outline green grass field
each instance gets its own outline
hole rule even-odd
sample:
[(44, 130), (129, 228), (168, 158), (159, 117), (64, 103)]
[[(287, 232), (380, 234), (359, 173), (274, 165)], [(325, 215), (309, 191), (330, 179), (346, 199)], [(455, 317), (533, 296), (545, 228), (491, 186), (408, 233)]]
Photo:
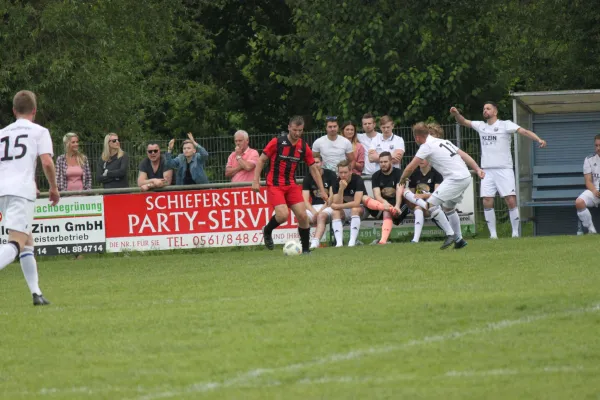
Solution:
[(269, 252), (259, 249), (123, 256), (89, 256), (83, 260), (50, 259), (40, 261), (41, 285), (52, 306), (33, 307), (18, 264), (12, 264), (0, 273), (0, 330), (1, 348), (0, 397), (4, 399), (198, 399), (395, 399), (402, 398), (463, 399), (597, 399), (600, 395), (600, 271), (597, 267), (598, 237), (589, 236), (471, 241), (467, 249), (440, 251), (436, 242), (337, 249), (320, 249), (308, 257), (284, 257), (280, 250)]

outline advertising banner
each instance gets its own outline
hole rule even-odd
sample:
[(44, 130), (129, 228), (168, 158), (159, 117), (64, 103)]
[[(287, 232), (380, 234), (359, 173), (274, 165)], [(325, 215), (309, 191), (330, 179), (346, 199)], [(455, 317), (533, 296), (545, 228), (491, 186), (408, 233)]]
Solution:
[[(51, 206), (48, 199), (36, 199), (32, 233), (34, 238), (36, 255), (47, 255), (96, 253), (105, 251), (104, 216), (104, 206), (102, 196), (83, 196), (79, 197), (63, 197), (56, 206)], [(6, 243), (8, 239), (8, 232), (5, 228), (0, 217), (0, 243)]]
[[(267, 203), (266, 189), (262, 187), (259, 193), (254, 192), (247, 188), (230, 188), (232, 189), (200, 190), (136, 194), (104, 195), (107, 251), (112, 252), (140, 250), (158, 250), (260, 245), (263, 239), (261, 229), (271, 218), (272, 210)], [(273, 238), (276, 244), (281, 244), (293, 238), (298, 238), (297, 225), (291, 211), (289, 220), (274, 231)]]

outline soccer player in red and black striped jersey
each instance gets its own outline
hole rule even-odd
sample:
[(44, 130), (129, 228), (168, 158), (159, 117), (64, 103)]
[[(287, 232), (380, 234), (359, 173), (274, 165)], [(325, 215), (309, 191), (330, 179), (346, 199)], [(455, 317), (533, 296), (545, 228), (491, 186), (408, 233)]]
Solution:
[(310, 227), (302, 194), (302, 187), (296, 184), (295, 173), (299, 162), (303, 160), (309, 167), (310, 173), (318, 187), (324, 201), (328, 199), (327, 192), (324, 188), (320, 172), (314, 161), (311, 149), (301, 137), (304, 129), (304, 119), (300, 116), (295, 116), (290, 119), (288, 126), (288, 134), (280, 136), (271, 140), (264, 149), (256, 166), (252, 189), (258, 192), (260, 188), (260, 175), (266, 162), (270, 161), (266, 182), (269, 203), (274, 207), (275, 214), (263, 229), (264, 242), (266, 247), (271, 251), (274, 247), (272, 236), (272, 230), (289, 219), (289, 213), (288, 207), (292, 209), (298, 222), (298, 229), (302, 244), (303, 254), (309, 253)]

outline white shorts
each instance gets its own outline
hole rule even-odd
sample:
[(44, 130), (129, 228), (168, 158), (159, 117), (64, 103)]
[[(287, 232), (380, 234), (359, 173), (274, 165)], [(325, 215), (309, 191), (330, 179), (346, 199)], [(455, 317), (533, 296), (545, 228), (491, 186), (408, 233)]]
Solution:
[(31, 233), (33, 221), (35, 202), (21, 197), (6, 195), (8, 196), (0, 196), (0, 220), (3, 224), (5, 228), (11, 231), (21, 232), (27, 234)]
[(516, 196), (516, 188), (514, 170), (510, 169), (484, 169), (485, 177), (481, 180), (480, 197), (495, 197), (497, 192), (502, 197), (513, 195)]
[[(322, 208), (326, 205), (324, 204), (316, 204), (318, 205), (313, 205), (313, 208), (317, 211), (321, 211), (321, 209), (323, 213), (327, 214), (329, 218), (327, 219), (331, 219), (331, 218), (333, 211), (330, 207), (328, 207), (324, 209)], [(307, 208), (306, 212), (308, 217), (311, 222), (314, 216), (313, 213), (309, 210)]]
[(587, 208), (588, 207), (598, 207), (600, 204), (600, 198), (593, 195), (593, 193), (589, 190), (585, 190), (578, 198), (582, 199), (585, 203)]
[(427, 202), (433, 205), (442, 205), (447, 208), (453, 208), (462, 201), (462, 198), (464, 193), (471, 183), (471, 176), (460, 180), (446, 179), (439, 186), (428, 199)]
[[(343, 209), (343, 216), (342, 220), (343, 222), (347, 221), (351, 221), (350, 220), (352, 216), (352, 209), (346, 208), (347, 209)], [(361, 220), (363, 220), (368, 217), (369, 213), (367, 209), (362, 205), (361, 206), (362, 210), (362, 214), (360, 216)]]

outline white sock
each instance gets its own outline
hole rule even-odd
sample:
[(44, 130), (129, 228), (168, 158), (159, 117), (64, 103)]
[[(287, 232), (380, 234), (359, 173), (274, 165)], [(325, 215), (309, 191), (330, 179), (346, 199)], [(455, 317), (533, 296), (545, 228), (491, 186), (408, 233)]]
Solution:
[(519, 210), (516, 206), (515, 208), (509, 210), (509, 217), (511, 222), (512, 228), (512, 237), (519, 237), (519, 224), (520, 220), (519, 215)]
[(438, 205), (430, 210), (432, 219), (434, 219), (438, 224), (444, 231), (447, 236), (451, 236), (455, 234), (445, 214)]
[(314, 238), (312, 239), (311, 240), (311, 248), (318, 248), (320, 243), (319, 240), (320, 239)]
[(423, 227), (424, 221), (424, 215), (423, 210), (419, 209), (417, 209), (413, 212), (415, 217), (414, 234), (413, 241), (415, 242), (419, 242)]
[(358, 235), (360, 230), (361, 220), (359, 216), (352, 216), (351, 218), (351, 222), (350, 227), (351, 225), (350, 239), (348, 245), (349, 246), (355, 246)]
[(490, 237), (493, 238), (497, 238), (496, 225), (496, 220), (495, 213), (493, 208), (489, 208), (491, 209), (484, 209), (484, 216), (490, 233)]
[(37, 263), (33, 252), (34, 250), (32, 246), (25, 246), (23, 250), (20, 255), (20, 262), (21, 266), (25, 279), (32, 294), (41, 294), (41, 291), (38, 285), (38, 278)]
[(452, 229), (457, 236), (456, 240), (462, 239), (462, 235), (459, 216), (455, 209), (453, 211), (447, 214), (446, 215), (452, 228)]
[(405, 190), (403, 196), (404, 194), (405, 199), (406, 199), (412, 203), (417, 205), (423, 208), (423, 209), (427, 209), (428, 207), (427, 203), (422, 199), (420, 199), (416, 198), (414, 193), (409, 190)]
[(1, 270), (14, 261), (18, 254), (18, 249), (15, 245), (11, 243), (6, 243), (8, 244), (0, 245), (0, 270)]
[(594, 228), (592, 217), (590, 211), (586, 208), (582, 210), (578, 210), (578, 216), (581, 221), (583, 225), (588, 231), (590, 233), (596, 233), (595, 226)]
[(332, 226), (334, 231), (334, 235), (336, 242), (336, 247), (342, 247), (343, 245), (343, 225), (341, 219), (334, 219), (336, 220), (332, 220)]

